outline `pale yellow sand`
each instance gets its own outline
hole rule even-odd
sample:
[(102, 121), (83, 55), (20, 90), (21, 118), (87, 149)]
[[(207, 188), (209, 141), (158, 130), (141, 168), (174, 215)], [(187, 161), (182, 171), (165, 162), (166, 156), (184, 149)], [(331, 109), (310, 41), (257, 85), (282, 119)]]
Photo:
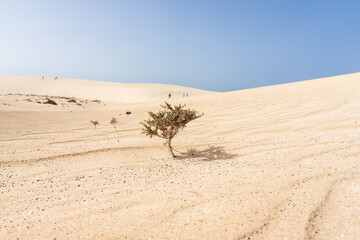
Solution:
[[(3, 95), (11, 93), (16, 95), (11, 100), (21, 100), (27, 99), (36, 100), (45, 95), (52, 97), (75, 97), (90, 102), (93, 100), (101, 100), (103, 104), (101, 104), (103, 110), (104, 104), (110, 106), (122, 103), (126, 103), (141, 102), (157, 100), (167, 100), (170, 92), (173, 98), (183, 98), (183, 94), (187, 94), (191, 97), (205, 95), (212, 93), (207, 91), (186, 87), (162, 84), (138, 84), (102, 82), (74, 79), (46, 77), (21, 77), (8, 77), (0, 76), (0, 94)], [(13, 106), (12, 110), (34, 110), (38, 109), (45, 110), (35, 104), (29, 104), (23, 105), (13, 102), (5, 102)], [(0, 110), (5, 110), (10, 108), (0, 106)], [(52, 110), (59, 110), (58, 107)], [(0, 104), (2, 99), (0, 95)], [(36, 95), (34, 96), (26, 96), (28, 95)], [(109, 106), (105, 108), (109, 110)]]
[[(88, 93), (74, 87), (75, 80), (64, 81), (62, 90), (69, 84), (71, 88), (68, 93), (59, 91), (49, 85), (47, 93), (32, 87), (18, 89), (15, 84), (0, 78), (2, 94), (12, 93), (75, 97), (88, 102), (83, 108), (61, 101), (69, 106), (49, 106), (15, 99), (13, 95), (0, 95), (0, 103), (18, 104), (14, 106), (2, 105), (0, 116), (0, 239), (228, 239), (360, 239), (360, 73), (329, 78), (226, 93), (193, 92), (194, 96), (184, 98), (179, 94), (171, 103), (184, 103), (205, 113), (204, 117), (193, 122), (176, 137), (173, 143), (179, 157), (175, 159), (170, 158), (160, 139), (150, 139), (140, 134), (140, 121), (147, 116), (147, 110), (157, 110), (166, 98), (168, 89), (158, 89), (158, 85), (139, 85), (118, 101), (116, 92), (105, 92), (109, 83), (95, 83), (101, 90)], [(119, 118), (118, 133), (108, 123), (111, 117)], [(101, 124), (96, 133), (88, 120), (99, 120)], [(147, 102), (125, 103), (127, 96), (132, 102), (152, 100)], [(95, 99), (102, 100), (100, 104), (90, 102)], [(143, 97), (142, 92), (146, 88), (148, 95)], [(28, 82), (41, 80), (26, 78)], [(125, 115), (125, 111), (131, 111), (132, 115)]]

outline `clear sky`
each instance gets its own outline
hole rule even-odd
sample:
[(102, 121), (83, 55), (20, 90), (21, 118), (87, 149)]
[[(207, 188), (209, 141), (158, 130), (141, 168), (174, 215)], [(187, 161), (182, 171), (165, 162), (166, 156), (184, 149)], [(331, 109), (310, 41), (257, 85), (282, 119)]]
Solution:
[(0, 75), (19, 76), (54, 76), (116, 82), (135, 82), (166, 83), (218, 91), (235, 90), (351, 73), (360, 71), (360, 0), (354, 0), (262, 0), (220, 0), (216, 1), (186, 0), (146, 0), (142, 1), (100, 0), (0, 0)]

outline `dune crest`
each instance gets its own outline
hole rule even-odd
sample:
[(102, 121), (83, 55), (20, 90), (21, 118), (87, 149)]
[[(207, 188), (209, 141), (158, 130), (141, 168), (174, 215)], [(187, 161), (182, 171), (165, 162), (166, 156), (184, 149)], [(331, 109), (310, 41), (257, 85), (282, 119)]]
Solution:
[(86, 99), (97, 99), (112, 104), (139, 102), (143, 102), (163, 99), (167, 99), (170, 92), (173, 98), (183, 98), (183, 94), (187, 94), (192, 97), (197, 96), (206, 95), (212, 92), (192, 88), (165, 84), (135, 83), (118, 83), (94, 81), (64, 78), (44, 77), (44, 79), (41, 77), (12, 77), (0, 76), (0, 94), (25, 94), (48, 95), (66, 97), (74, 97)]

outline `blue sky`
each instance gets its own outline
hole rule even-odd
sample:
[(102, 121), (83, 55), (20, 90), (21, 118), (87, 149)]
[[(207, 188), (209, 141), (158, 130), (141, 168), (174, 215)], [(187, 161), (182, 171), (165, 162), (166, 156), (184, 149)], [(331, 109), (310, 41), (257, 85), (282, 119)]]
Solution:
[(162, 0), (127, 1), (95, 0), (0, 0), (0, 75), (19, 76), (54, 76), (116, 82), (143, 82), (175, 84), (216, 91), (228, 91), (351, 73), (360, 71), (360, 1), (340, 0), (335, 1), (327, 0), (278, 1), (274, 0), (240, 1)]

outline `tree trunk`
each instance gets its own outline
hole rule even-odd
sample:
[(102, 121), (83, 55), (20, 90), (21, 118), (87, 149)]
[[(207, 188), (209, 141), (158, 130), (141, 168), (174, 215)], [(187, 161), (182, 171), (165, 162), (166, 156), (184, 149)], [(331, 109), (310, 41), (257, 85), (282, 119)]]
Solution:
[(172, 155), (173, 158), (176, 158), (176, 156), (173, 152), (173, 150), (171, 146), (171, 140), (173, 139), (169, 138), (168, 142), (168, 146), (169, 150)]

